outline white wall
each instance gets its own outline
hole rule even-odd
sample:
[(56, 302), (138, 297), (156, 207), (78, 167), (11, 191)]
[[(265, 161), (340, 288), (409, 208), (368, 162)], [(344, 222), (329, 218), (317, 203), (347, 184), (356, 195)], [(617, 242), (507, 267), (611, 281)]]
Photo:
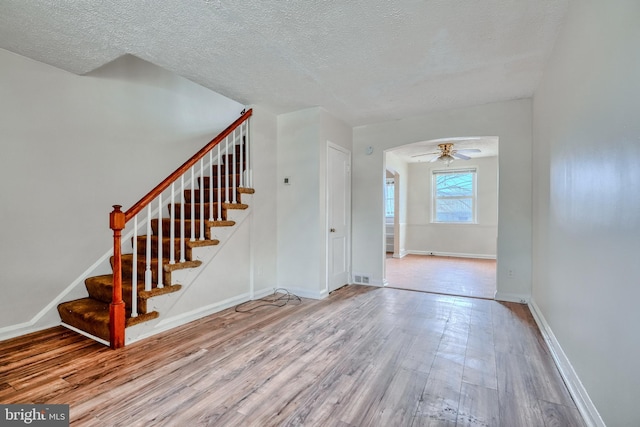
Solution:
[(63, 290), (110, 248), (112, 240), (107, 217), (114, 203), (129, 207), (235, 119), (244, 107), (240, 104), (135, 57), (125, 56), (88, 76), (77, 76), (0, 49), (0, 121), (2, 152), (0, 159), (0, 193), (3, 199), (0, 205), (0, 271), (3, 296), (0, 300), (0, 329), (28, 322)]
[(278, 183), (277, 168), (277, 120), (276, 116), (264, 108), (254, 105), (251, 121), (252, 155), (255, 193), (252, 197), (251, 255), (253, 267), (253, 289), (258, 292), (265, 289), (272, 289), (277, 287), (277, 201), (276, 197)]
[[(326, 259), (326, 183), (327, 141), (351, 150), (352, 140), (352, 132), (350, 127), (321, 108), (315, 107), (278, 116), (278, 185), (277, 189), (278, 269), (278, 285), (290, 289), (303, 296), (320, 298), (327, 294)], [(285, 176), (290, 178), (290, 185), (283, 184)]]
[[(320, 183), (319, 117), (319, 109), (313, 108), (277, 116), (278, 130), (277, 166), (278, 174), (277, 197), (278, 262), (277, 267), (278, 285), (289, 289), (298, 288), (308, 289), (310, 293), (319, 291), (320, 254), (321, 244), (319, 231), (320, 217), (319, 197)], [(285, 177), (289, 178), (290, 185), (283, 184)]]
[[(464, 136), (498, 136), (500, 141), (499, 169), (500, 173), (499, 196), (499, 216), (497, 254), (497, 298), (512, 300), (528, 299), (531, 289), (531, 225), (532, 221), (531, 200), (531, 100), (516, 100), (453, 110), (437, 112), (423, 116), (406, 118), (397, 121), (361, 126), (354, 129), (353, 206), (353, 269), (373, 278), (372, 283), (382, 284), (384, 259), (383, 230), (383, 193), (380, 187), (384, 178), (383, 151), (411, 143), (433, 139)], [(366, 155), (366, 146), (374, 146), (374, 154)], [(514, 271), (512, 277), (507, 274), (508, 270)]]
[(432, 171), (445, 169), (441, 164), (428, 162), (410, 163), (409, 169), (408, 225), (407, 230), (407, 250), (411, 253), (432, 253), (441, 255), (486, 258), (495, 258), (497, 251), (498, 207), (498, 157), (486, 157), (465, 161), (456, 159), (448, 169), (465, 168), (476, 168), (477, 174), (477, 224), (446, 224), (432, 223)]
[(637, 303), (640, 298), (640, 121), (640, 24), (640, 3), (635, 0), (615, 0), (606, 2), (576, 1), (571, 3), (567, 21), (534, 99), (534, 197), (534, 300), (604, 421), (610, 426), (639, 426), (640, 370), (637, 363), (640, 350), (640, 312)]

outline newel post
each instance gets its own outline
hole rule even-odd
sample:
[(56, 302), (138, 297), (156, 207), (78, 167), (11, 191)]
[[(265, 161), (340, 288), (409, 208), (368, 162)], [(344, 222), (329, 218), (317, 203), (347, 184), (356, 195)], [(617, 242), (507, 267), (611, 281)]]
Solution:
[(125, 214), (120, 209), (121, 205), (113, 205), (114, 210), (110, 214), (110, 227), (113, 231), (113, 241), (114, 245), (113, 250), (114, 261), (113, 262), (113, 288), (112, 301), (110, 305), (110, 345), (112, 349), (124, 347), (125, 329), (125, 304), (122, 298), (122, 274), (121, 241), (121, 232), (126, 226)]

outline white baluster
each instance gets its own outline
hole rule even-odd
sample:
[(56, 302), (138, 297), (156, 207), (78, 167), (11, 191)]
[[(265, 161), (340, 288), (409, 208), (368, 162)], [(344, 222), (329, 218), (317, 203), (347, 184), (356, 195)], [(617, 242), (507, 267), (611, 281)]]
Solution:
[(174, 182), (171, 185), (171, 191), (170, 214), (170, 259), (169, 264), (175, 264), (175, 243), (174, 245), (175, 239), (175, 213), (174, 190)]
[(190, 218), (191, 230), (191, 236), (190, 240), (195, 242), (195, 190), (194, 185), (195, 187), (194, 167), (192, 165), (191, 170), (191, 197), (190, 204), (191, 208), (190, 210), (191, 214)]
[(152, 245), (151, 238), (152, 231), (151, 222), (152, 218), (151, 211), (151, 203), (147, 207), (147, 223), (146, 246), (146, 254), (145, 285), (145, 291), (150, 291), (152, 288), (152, 282), (151, 259), (151, 249)]
[(133, 239), (132, 244), (133, 248), (132, 267), (132, 276), (131, 278), (132, 288), (131, 317), (138, 317), (137, 308), (137, 255), (138, 257), (137, 250), (138, 215), (134, 216), (133, 235)]
[(181, 203), (180, 226), (180, 262), (183, 263), (186, 261), (185, 256), (185, 238), (186, 240), (185, 231), (185, 206), (184, 208), (185, 202), (184, 193), (185, 189), (184, 178), (184, 173), (181, 177)]
[(158, 247), (157, 257), (158, 267), (157, 269), (158, 273), (158, 279), (157, 288), (164, 288), (163, 281), (163, 245), (162, 243), (163, 239), (163, 235), (162, 216), (163, 218), (162, 209), (162, 193), (158, 197), (158, 237), (157, 235)]
[(246, 140), (246, 144), (245, 148), (246, 152), (246, 167), (248, 179), (247, 185), (249, 188), (253, 188), (252, 169), (250, 154), (251, 150), (250, 149), (250, 127), (249, 123), (252, 117), (249, 117), (246, 122), (247, 123)]
[(214, 221), (214, 203), (213, 190), (214, 186), (213, 163), (213, 149), (209, 151), (209, 213), (210, 213), (209, 217), (209, 221)]
[(204, 195), (204, 158), (201, 158), (200, 163), (200, 177), (199, 194), (200, 198), (198, 204), (200, 212), (199, 218), (200, 220), (199, 240), (205, 240), (204, 225), (204, 221), (205, 207), (206, 205)]
[(244, 162), (243, 164), (244, 158), (244, 141), (245, 139), (243, 130), (244, 128), (244, 123), (242, 123), (240, 127), (240, 157), (239, 161), (240, 167), (240, 181), (238, 186), (242, 188), (243, 187), (245, 187), (245, 178), (244, 180), (245, 173)]
[[(229, 190), (229, 170), (228, 163), (225, 158), (224, 164), (225, 168), (225, 187), (224, 191), (225, 195), (225, 203), (229, 202), (228, 188)], [(228, 135), (225, 139), (225, 156), (223, 157), (227, 157), (229, 144), (228, 137)]]
[(236, 146), (237, 148), (236, 141), (237, 137), (236, 136), (236, 128), (233, 131), (233, 140), (231, 157), (232, 165), (232, 203), (237, 203), (236, 199), (237, 191), (236, 186), (237, 182), (236, 177), (237, 172), (236, 169)]
[(221, 211), (222, 213), (222, 199), (221, 180), (222, 182), (221, 173), (221, 147), (222, 143), (219, 143), (217, 147), (218, 148), (217, 152), (217, 198), (216, 196), (217, 202), (217, 215), (218, 221), (222, 221)]

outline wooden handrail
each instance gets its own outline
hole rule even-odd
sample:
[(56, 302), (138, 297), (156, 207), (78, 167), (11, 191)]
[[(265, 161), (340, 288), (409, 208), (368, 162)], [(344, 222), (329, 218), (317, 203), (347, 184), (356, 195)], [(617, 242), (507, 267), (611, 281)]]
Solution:
[(127, 222), (143, 209), (147, 205), (157, 197), (190, 168), (194, 165), (207, 153), (223, 140), (252, 115), (252, 109), (249, 109), (241, 116), (182, 165), (130, 208), (125, 213), (125, 221)]

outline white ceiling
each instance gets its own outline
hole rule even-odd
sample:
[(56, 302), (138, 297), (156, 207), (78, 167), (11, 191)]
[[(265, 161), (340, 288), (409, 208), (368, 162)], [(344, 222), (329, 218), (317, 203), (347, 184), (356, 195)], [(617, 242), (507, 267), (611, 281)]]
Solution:
[(125, 54), (132, 54), (192, 80), (244, 104), (258, 104), (279, 113), (320, 105), (353, 126), (422, 114), (431, 111), (532, 96), (567, 9), (568, 0), (266, 0), (73, 0), (0, 0), (0, 47), (78, 74), (85, 74)]

